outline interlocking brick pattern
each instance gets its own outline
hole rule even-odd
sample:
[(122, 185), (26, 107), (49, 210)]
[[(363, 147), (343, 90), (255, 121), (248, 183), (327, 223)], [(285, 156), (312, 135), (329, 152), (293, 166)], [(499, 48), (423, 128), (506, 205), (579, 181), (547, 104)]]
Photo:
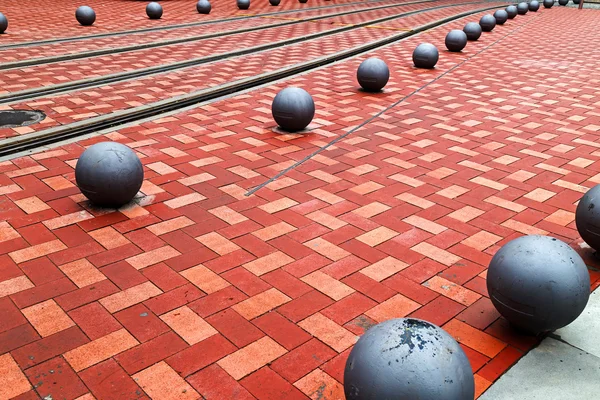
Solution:
[[(361, 93), (353, 78), (362, 56), (280, 83), (191, 110), (0, 164), (0, 352), (0, 397), (92, 399), (120, 398), (195, 399), (343, 398), (343, 369), (352, 345), (369, 326), (390, 318), (409, 316), (427, 319), (443, 327), (460, 342), (473, 366), (478, 396), (537, 341), (512, 331), (491, 305), (485, 287), (486, 267), (495, 251), (509, 240), (527, 233), (548, 233), (573, 245), (591, 267), (599, 268), (590, 249), (581, 244), (572, 217), (581, 193), (599, 181), (597, 103), (597, 12), (555, 8), (525, 15), (485, 35), (459, 55), (442, 51), (438, 69), (424, 71), (411, 67), (411, 50), (425, 39), (442, 48), (446, 31), (464, 25), (461, 20), (371, 53), (388, 61), (393, 76), (382, 94)], [(145, 181), (136, 203), (117, 210), (96, 209), (75, 188), (73, 168), (84, 147), (105, 139), (122, 141), (136, 150), (145, 166)], [(288, 84), (302, 85), (314, 95), (318, 111), (307, 135), (278, 134), (268, 108), (275, 93)], [(250, 197), (243, 194), (470, 56), (466, 63)], [(474, 53), (518, 27), (523, 27), (481, 54)], [(600, 273), (590, 269), (594, 289), (600, 282)]]

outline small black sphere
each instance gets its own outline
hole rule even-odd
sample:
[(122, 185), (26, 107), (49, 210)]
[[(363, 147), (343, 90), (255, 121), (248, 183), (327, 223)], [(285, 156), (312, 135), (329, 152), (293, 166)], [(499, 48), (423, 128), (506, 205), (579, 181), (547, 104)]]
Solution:
[(78, 22), (83, 26), (92, 26), (96, 19), (96, 15), (94, 11), (91, 7), (87, 6), (80, 6), (76, 11), (75, 15)]
[(81, 191), (93, 204), (104, 207), (119, 207), (130, 202), (138, 192), (141, 187), (144, 176), (142, 164), (134, 151), (127, 146), (116, 142), (102, 142), (94, 145), (85, 150), (78, 160), (75, 169), (75, 177), (77, 184)]
[(429, 69), (434, 68), (437, 63), (439, 59), (439, 54), (438, 50), (434, 45), (427, 43), (422, 43), (415, 48), (412, 56), (415, 67), (420, 68), (424, 68)]
[(591, 247), (597, 251), (600, 251), (600, 185), (596, 185), (587, 191), (580, 200), (576, 210), (575, 219), (577, 229), (582, 239)]
[(468, 40), (475, 41), (479, 39), (482, 33), (482, 31), (481, 27), (478, 23), (474, 22), (468, 22), (463, 29), (466, 35)]
[(307, 0), (298, 0), (300, 4), (301, 3), (306, 3), (309, 1)]
[(196, 6), (198, 13), (203, 14), (208, 14), (210, 13), (212, 8), (211, 3), (207, 0), (199, 0)]
[(530, 2), (528, 6), (529, 10), (529, 11), (536, 12), (539, 10), (540, 5), (538, 1), (536, 0), (534, 0)]
[(580, 4), (580, 0), (573, 0), (573, 3), (576, 4)]
[(152, 2), (148, 4), (146, 8), (146, 12), (149, 18), (152, 19), (159, 19), (162, 17), (163, 13), (163, 9), (161, 5), (156, 2)]
[(237, 0), (237, 4), (238, 8), (242, 10), (246, 10), (249, 9), (250, 5), (250, 0)]
[(497, 10), (493, 15), (496, 20), (496, 22), (498, 25), (502, 25), (507, 21), (508, 17), (508, 13), (504, 10)]
[(516, 6), (512, 5), (510, 6), (508, 6), (505, 11), (507, 12), (508, 18), (509, 19), (513, 19), (518, 15), (518, 11)]
[(281, 0), (269, 0), (269, 3), (273, 6), (278, 6), (280, 4)]
[(562, 6), (566, 6), (569, 2), (569, 0), (558, 0), (559, 5)]
[(529, 10), (529, 4), (525, 2), (522, 2), (517, 5), (517, 11), (519, 15), (526, 15)]
[(380, 91), (388, 82), (390, 74), (387, 64), (383, 60), (373, 57), (362, 62), (357, 70), (357, 80), (364, 90), (374, 92)]
[(544, 0), (543, 3), (544, 7), (547, 8), (552, 8), (554, 4), (554, 0)]
[(275, 97), (272, 104), (272, 114), (277, 124), (284, 130), (290, 132), (296, 132), (305, 129), (310, 123), (314, 117), (315, 111), (315, 104), (310, 94), (303, 89), (295, 87), (289, 87), (280, 91)]
[(496, 24), (496, 20), (494, 16), (490, 14), (486, 14), (488, 15), (485, 15), (481, 18), (479, 23), (484, 33), (485, 32), (490, 32), (495, 28)]
[(4, 33), (8, 27), (8, 20), (4, 14), (0, 13), (0, 34)]
[(445, 39), (445, 44), (448, 50), (452, 52), (459, 52), (463, 50), (467, 44), (467, 40), (468, 38), (466, 33), (461, 30), (451, 30), (447, 35)]

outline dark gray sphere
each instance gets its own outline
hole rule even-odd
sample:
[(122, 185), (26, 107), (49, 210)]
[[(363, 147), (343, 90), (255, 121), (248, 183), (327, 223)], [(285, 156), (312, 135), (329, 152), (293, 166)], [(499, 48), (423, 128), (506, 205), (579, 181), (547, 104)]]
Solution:
[(269, 3), (273, 6), (278, 6), (280, 4), (281, 0), (269, 0)]
[(163, 9), (161, 5), (155, 2), (152, 2), (148, 4), (146, 8), (146, 12), (149, 18), (152, 19), (159, 19), (162, 17), (163, 13)]
[(80, 6), (76, 11), (75, 15), (78, 22), (83, 26), (92, 26), (96, 19), (96, 15), (95, 12), (91, 7), (87, 6)]
[(289, 87), (280, 91), (273, 100), (272, 107), (272, 114), (277, 124), (284, 130), (290, 132), (296, 132), (305, 129), (310, 123), (314, 117), (315, 111), (315, 104), (310, 94), (303, 89), (295, 87)]
[(481, 18), (479, 23), (484, 33), (485, 32), (490, 32), (495, 28), (496, 24), (496, 20), (494, 16), (490, 14), (486, 14)]
[(463, 29), (466, 35), (468, 40), (475, 41), (479, 39), (482, 33), (482, 31), (481, 27), (478, 23), (474, 22), (468, 22)]
[(508, 13), (504, 10), (497, 10), (493, 15), (496, 20), (496, 23), (499, 25), (503, 25), (508, 19)]
[(347, 400), (417, 399), (422, 400), (460, 400), (473, 399), (475, 392), (473, 373), (468, 358), (458, 343), (444, 330), (426, 321), (409, 318), (402, 318), (385, 321), (369, 329), (358, 341), (352, 350), (346, 363), (344, 373), (344, 392)]
[(502, 246), (491, 260), (487, 274), (487, 288), (492, 302), (497, 310), (515, 327), (529, 333), (536, 334), (553, 331), (567, 325), (575, 320), (585, 308), (590, 294), (590, 280), (587, 268), (580, 256), (568, 245), (557, 239), (547, 236), (531, 235), (517, 238)]
[(517, 11), (519, 15), (525, 15), (529, 10), (529, 4), (525, 2), (522, 2), (517, 5)]
[(429, 69), (434, 68), (437, 63), (439, 59), (439, 54), (438, 50), (434, 45), (427, 43), (422, 43), (415, 48), (412, 56), (415, 67), (420, 68), (425, 68)]
[(507, 12), (508, 19), (513, 19), (518, 15), (518, 11), (516, 6), (512, 5), (510, 6), (508, 6), (505, 11)]
[(445, 40), (445, 44), (448, 50), (452, 52), (459, 52), (463, 50), (467, 44), (467, 37), (466, 33), (461, 30), (451, 30), (446, 36)]
[(559, 5), (562, 6), (566, 6), (569, 2), (569, 0), (558, 0)]
[(246, 10), (249, 9), (250, 5), (250, 0), (237, 0), (237, 4), (238, 8), (242, 10)]
[(8, 27), (8, 20), (4, 14), (0, 13), (0, 34), (4, 33)]
[(373, 57), (362, 62), (357, 70), (357, 80), (363, 89), (367, 91), (374, 92), (380, 91), (388, 82), (390, 74), (387, 64), (383, 60)]
[(529, 11), (536, 12), (539, 10), (540, 5), (538, 1), (536, 0), (534, 0), (530, 2), (528, 6), (529, 10)]
[(198, 13), (203, 14), (208, 14), (210, 13), (212, 8), (211, 3), (207, 0), (199, 0), (196, 6)]
[(94, 204), (100, 206), (117, 208), (130, 202), (138, 192), (141, 187), (144, 177), (143, 167), (135, 152), (127, 146), (116, 142), (102, 142), (94, 145), (85, 150), (78, 160), (75, 169), (75, 178), (78, 186), (83, 194)]
[(597, 251), (600, 251), (600, 185), (597, 185), (587, 191), (582, 198), (581, 198), (576, 210), (576, 218), (575, 218), (577, 229), (583, 240), (591, 247)]
[(306, 3), (309, 1), (307, 0), (298, 0), (300, 4), (301, 3)]
[(546, 8), (552, 8), (554, 4), (554, 0), (544, 0), (543, 2), (543, 6)]
[(580, 4), (580, 0), (573, 0), (573, 3), (576, 4)]

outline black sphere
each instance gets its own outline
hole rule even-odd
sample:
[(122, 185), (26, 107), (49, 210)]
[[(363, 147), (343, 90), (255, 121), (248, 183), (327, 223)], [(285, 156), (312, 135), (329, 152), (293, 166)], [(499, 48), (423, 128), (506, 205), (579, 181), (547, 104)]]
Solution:
[(141, 187), (144, 177), (143, 167), (135, 152), (125, 145), (115, 142), (102, 142), (94, 145), (85, 150), (78, 160), (75, 169), (75, 177), (77, 184), (81, 191), (93, 204), (104, 207), (112, 207), (117, 208), (130, 202), (138, 192)]
[(536, 0), (534, 0), (530, 2), (528, 7), (529, 9), (529, 11), (536, 12), (539, 10), (540, 5), (538, 1)]
[(515, 327), (531, 334), (549, 332), (565, 326), (574, 321), (584, 309), (588, 301), (590, 293), (590, 280), (587, 268), (580, 256), (568, 245), (557, 239), (547, 236), (531, 235), (517, 238), (507, 243), (495, 254), (490, 263), (487, 275), (487, 287), (491, 301), (497, 310)]
[(439, 54), (438, 50), (434, 45), (427, 43), (422, 43), (414, 49), (412, 57), (415, 67), (420, 68), (425, 68), (429, 69), (434, 68), (437, 63), (439, 59)]
[(597, 185), (587, 191), (583, 197), (580, 200), (576, 210), (576, 218), (575, 218), (577, 229), (582, 238), (589, 246), (598, 251), (600, 250), (600, 185)]
[(211, 3), (207, 0), (199, 0), (196, 6), (198, 13), (203, 14), (208, 14), (210, 13), (212, 8)]
[(509, 6), (508, 6), (505, 11), (507, 12), (508, 19), (512, 19), (516, 17), (518, 13), (517, 7), (513, 5)]
[(8, 27), (8, 20), (4, 14), (0, 13), (0, 34), (4, 33)]
[(569, 2), (569, 0), (558, 0), (559, 5), (562, 6), (566, 6)]
[(80, 6), (76, 11), (75, 15), (78, 22), (83, 26), (92, 26), (96, 19), (96, 15), (94, 11), (91, 7), (87, 6)]
[(373, 57), (362, 62), (357, 70), (357, 79), (362, 88), (367, 91), (376, 92), (381, 90), (388, 82), (390, 74), (387, 64), (379, 58)]
[(295, 87), (289, 87), (280, 91), (273, 100), (272, 107), (272, 114), (277, 124), (284, 130), (290, 132), (296, 132), (305, 129), (310, 123), (314, 117), (315, 111), (315, 104), (310, 94), (303, 89)]
[(452, 52), (459, 52), (463, 50), (467, 44), (467, 40), (468, 38), (466, 33), (461, 30), (451, 30), (447, 35), (445, 39), (445, 44), (448, 50)]
[(490, 32), (495, 28), (496, 24), (496, 20), (494, 16), (490, 14), (486, 14), (488, 15), (485, 15), (481, 18), (479, 23), (484, 33), (485, 32)]
[(468, 358), (458, 343), (444, 330), (426, 321), (409, 318), (386, 320), (369, 329), (358, 341), (352, 350), (346, 363), (344, 373), (344, 391), (346, 400), (420, 399), (421, 400), (465, 400), (474, 398), (475, 388), (473, 373)]
[(517, 11), (519, 15), (525, 15), (529, 10), (529, 4), (525, 2), (522, 2), (517, 5)]
[(468, 22), (463, 29), (466, 35), (468, 40), (474, 41), (478, 40), (482, 33), (482, 31), (481, 27), (478, 23), (474, 22)]
[(503, 25), (508, 19), (508, 15), (506, 11), (504, 10), (497, 10), (493, 15), (496, 20), (496, 23), (499, 25)]
[(554, 4), (554, 0), (544, 0), (543, 3), (544, 7), (547, 8), (552, 8)]
[(300, 4), (301, 3), (306, 3), (309, 1), (307, 0), (298, 0)]
[(573, 3), (576, 4), (580, 4), (580, 0), (573, 0)]
[(281, 0), (269, 0), (269, 3), (273, 6), (278, 6), (280, 4)]
[(250, 0), (237, 0), (237, 4), (238, 8), (242, 10), (246, 10), (249, 9), (250, 5)]
[(155, 2), (152, 2), (148, 4), (146, 8), (146, 12), (149, 18), (152, 19), (159, 19), (162, 17), (163, 13), (163, 9), (161, 5)]

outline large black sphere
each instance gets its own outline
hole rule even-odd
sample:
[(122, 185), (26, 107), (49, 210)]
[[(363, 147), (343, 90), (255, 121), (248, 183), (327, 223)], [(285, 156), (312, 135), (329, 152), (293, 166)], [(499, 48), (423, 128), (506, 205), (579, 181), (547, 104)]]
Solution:
[(508, 13), (504, 10), (497, 10), (493, 15), (498, 25), (503, 25), (508, 19)]
[(466, 33), (461, 30), (451, 30), (446, 36), (445, 40), (445, 44), (448, 50), (452, 52), (459, 52), (463, 50), (467, 44), (467, 37)]
[(300, 4), (301, 3), (306, 3), (309, 1), (307, 0), (298, 0)]
[(434, 68), (437, 63), (439, 59), (439, 54), (438, 50), (434, 45), (427, 43), (422, 43), (414, 49), (412, 57), (415, 67), (420, 68), (425, 68), (429, 69)]
[(516, 6), (512, 5), (510, 6), (508, 6), (505, 11), (507, 12), (508, 18), (509, 19), (513, 19), (518, 15), (518, 11)]
[(569, 0), (558, 0), (559, 5), (564, 6), (566, 6), (569, 2)]
[(249, 9), (250, 5), (250, 0), (237, 0), (237, 4), (238, 8), (242, 10), (246, 10)]
[(466, 35), (468, 40), (474, 41), (478, 40), (482, 33), (482, 31), (481, 27), (478, 23), (474, 22), (468, 22), (463, 29)]
[(280, 4), (281, 0), (269, 0), (269, 3), (273, 6), (278, 6)]
[(112, 207), (117, 208), (130, 202), (138, 192), (142, 184), (144, 176), (143, 167), (135, 152), (125, 145), (115, 142), (102, 142), (94, 145), (85, 150), (78, 160), (75, 169), (75, 177), (77, 184), (81, 191), (93, 204), (104, 207)]
[(547, 8), (552, 8), (554, 4), (554, 0), (544, 0), (543, 3), (544, 7)]
[(152, 2), (148, 4), (146, 8), (146, 12), (149, 18), (152, 19), (159, 19), (162, 17), (163, 13), (163, 9), (161, 5), (155, 2)]
[(8, 27), (8, 20), (4, 14), (0, 13), (0, 34), (4, 33)]
[(80, 6), (76, 11), (75, 15), (77, 20), (81, 25), (86, 26), (92, 26), (96, 19), (96, 15), (94, 11), (91, 7), (87, 6)]
[(576, 4), (580, 4), (580, 0), (573, 0), (573, 3)]
[(600, 250), (600, 185), (597, 185), (587, 191), (583, 197), (580, 200), (576, 210), (576, 218), (575, 218), (577, 229), (582, 238), (589, 246), (598, 251)]
[(352, 350), (346, 363), (344, 373), (344, 390), (346, 400), (418, 399), (423, 400), (465, 400), (474, 398), (475, 388), (473, 375), (469, 360), (460, 346), (448, 333), (433, 324), (419, 319), (405, 318), (385, 321), (369, 329), (358, 341)]
[(280, 91), (273, 100), (272, 107), (272, 115), (279, 126), (284, 130), (291, 132), (296, 132), (305, 129), (310, 123), (314, 117), (315, 111), (315, 104), (310, 94), (303, 89), (295, 87), (289, 87)]
[(490, 32), (495, 28), (496, 24), (496, 20), (494, 16), (490, 14), (486, 14), (481, 18), (479, 23), (484, 33), (485, 32)]
[(536, 12), (539, 10), (540, 5), (538, 1), (536, 0), (534, 0), (530, 2), (528, 6), (529, 10), (529, 11)]
[(532, 235), (515, 239), (502, 246), (491, 260), (487, 274), (487, 288), (492, 302), (498, 311), (515, 327), (529, 333), (536, 334), (552, 331), (565, 326), (574, 321), (584, 309), (588, 301), (590, 293), (590, 278), (585, 264), (581, 258), (571, 247), (559, 240), (548, 236)]
[(211, 3), (207, 0), (199, 0), (196, 6), (198, 13), (203, 14), (208, 14), (210, 13), (212, 8)]
[(373, 57), (362, 62), (357, 70), (357, 79), (362, 88), (367, 91), (377, 92), (384, 88), (389, 79), (390, 73), (387, 65), (383, 60)]
[(519, 15), (525, 15), (529, 10), (529, 4), (525, 2), (522, 2), (517, 5), (517, 11)]

